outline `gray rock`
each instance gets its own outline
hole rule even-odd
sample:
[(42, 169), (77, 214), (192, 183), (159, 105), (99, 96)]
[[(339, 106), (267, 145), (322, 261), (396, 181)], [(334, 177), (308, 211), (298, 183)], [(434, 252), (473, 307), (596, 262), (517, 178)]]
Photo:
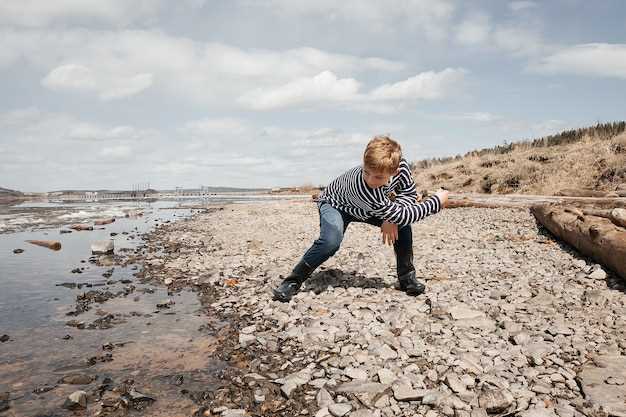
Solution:
[(114, 252), (114, 241), (112, 240), (101, 240), (99, 241), (95, 241), (91, 243), (91, 248), (92, 254), (110, 254)]
[(316, 399), (318, 407), (322, 408), (327, 407), (334, 403), (334, 399), (331, 395), (326, 389), (322, 388), (318, 392), (316, 396)]
[(424, 390), (417, 390), (413, 389), (410, 385), (406, 384), (397, 384), (392, 387), (395, 399), (399, 401), (415, 401), (421, 399), (424, 395), (426, 391)]
[(70, 374), (63, 376), (59, 382), (63, 384), (78, 385), (83, 385), (90, 384), (94, 379), (93, 377), (85, 374)]
[(375, 394), (380, 393), (384, 391), (389, 388), (389, 384), (384, 384), (372, 382), (353, 381), (353, 382), (344, 383), (336, 388), (335, 391), (338, 393), (371, 393)]
[(367, 371), (364, 370), (359, 368), (347, 368), (344, 372), (344, 374), (354, 380), (367, 380), (368, 376)]
[(597, 407), (601, 407), (611, 415), (626, 415), (626, 404), (624, 400), (626, 393), (625, 385), (611, 384), (607, 383), (607, 379), (612, 382), (626, 380), (626, 356), (610, 355), (594, 357), (594, 364), (589, 364), (583, 367), (582, 371), (578, 374), (585, 398)]
[(450, 314), (454, 320), (469, 320), (482, 318), (485, 316), (483, 312), (478, 310), (473, 309), (469, 306), (461, 304), (453, 307), (448, 310)]
[(377, 373), (380, 383), (385, 384), (392, 384), (396, 379), (396, 375), (390, 370), (385, 368), (380, 368)]
[(491, 414), (504, 412), (513, 404), (514, 398), (512, 394), (508, 390), (502, 389), (491, 389), (487, 388), (482, 391), (479, 396), (479, 406)]
[(87, 404), (87, 392), (78, 390), (80, 391), (76, 391), (69, 395), (64, 404), (64, 408), (72, 410), (78, 409), (82, 409), (86, 408)]
[(587, 276), (591, 279), (598, 280), (602, 280), (606, 279), (607, 275), (606, 273), (601, 267), (597, 267), (592, 273)]
[(463, 393), (467, 390), (465, 384), (463, 384), (458, 376), (454, 374), (449, 374), (447, 375), (446, 376), (445, 381), (448, 386), (453, 392), (458, 393)]
[(223, 417), (244, 417), (248, 415), (245, 409), (227, 409), (223, 411), (222, 410), (221, 415)]
[(347, 414), (352, 410), (352, 405), (349, 403), (334, 403), (328, 406), (328, 408), (329, 412), (335, 417), (342, 417)]
[(558, 417), (553, 408), (547, 409), (540, 406), (536, 406), (524, 411), (519, 414), (520, 417)]

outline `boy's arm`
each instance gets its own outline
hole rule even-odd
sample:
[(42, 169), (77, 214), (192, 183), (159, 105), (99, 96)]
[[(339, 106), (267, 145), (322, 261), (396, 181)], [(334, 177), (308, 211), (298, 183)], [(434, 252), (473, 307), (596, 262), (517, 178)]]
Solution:
[(418, 221), (428, 216), (438, 212), (444, 207), (439, 195), (436, 194), (419, 203), (415, 199), (412, 203), (404, 202), (403, 203), (393, 202), (387, 198), (382, 202), (378, 203), (373, 206), (375, 216), (391, 223), (394, 223), (401, 227)]

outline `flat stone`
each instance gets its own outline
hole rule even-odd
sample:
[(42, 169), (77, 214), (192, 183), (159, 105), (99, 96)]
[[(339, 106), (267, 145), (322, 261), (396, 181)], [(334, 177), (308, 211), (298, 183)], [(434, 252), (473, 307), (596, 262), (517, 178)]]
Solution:
[(549, 385), (542, 383), (536, 383), (531, 387), (531, 391), (541, 394), (550, 394), (552, 387)]
[(347, 414), (352, 410), (352, 405), (349, 403), (335, 403), (328, 406), (328, 408), (329, 412), (335, 417), (342, 417)]
[(508, 390), (502, 389), (484, 389), (479, 396), (479, 403), (480, 407), (485, 409), (489, 414), (499, 413), (505, 411), (513, 404), (514, 398), (512, 394)]
[(288, 399), (292, 392), (298, 387), (307, 383), (311, 380), (311, 375), (308, 369), (304, 369), (304, 370), (297, 372), (291, 374), (283, 378), (277, 379), (274, 382), (281, 384), (281, 391)]
[(382, 346), (375, 350), (375, 352), (381, 359), (385, 360), (394, 359), (398, 356), (396, 351), (392, 349), (389, 345), (385, 344), (382, 345)]
[(454, 374), (450, 374), (446, 375), (445, 381), (448, 386), (453, 392), (458, 393), (462, 393), (466, 392), (466, 386), (462, 382), (458, 376)]
[(352, 382), (344, 383), (336, 388), (335, 391), (338, 393), (372, 393), (376, 394), (385, 391), (391, 385), (372, 382), (366, 382), (354, 381)]
[(239, 336), (239, 343), (242, 347), (246, 347), (250, 345), (256, 341), (256, 336), (250, 334), (246, 334), (240, 333)]
[(606, 279), (607, 275), (607, 273), (601, 268), (597, 268), (590, 274), (587, 276), (591, 279), (598, 280), (602, 280)]
[(578, 375), (585, 398), (597, 407), (601, 407), (610, 415), (615, 415), (626, 416), (626, 404), (624, 400), (626, 397), (626, 385), (612, 384), (607, 383), (607, 380), (614, 382), (626, 380), (626, 356), (616, 355), (605, 355), (594, 358), (595, 364), (589, 364), (585, 366)]
[(448, 310), (450, 314), (454, 320), (468, 320), (482, 318), (486, 315), (481, 311), (473, 309), (465, 305), (461, 304), (451, 308)]
[(59, 382), (63, 384), (78, 385), (83, 385), (90, 384), (94, 379), (93, 377), (85, 374), (70, 374), (64, 376)]
[(424, 395), (426, 391), (424, 390), (417, 390), (413, 389), (410, 385), (406, 384), (397, 384), (392, 387), (394, 395), (394, 398), (398, 401), (415, 401), (421, 399)]
[(385, 384), (391, 384), (396, 380), (396, 376), (391, 370), (384, 368), (380, 368), (377, 373), (380, 383)]
[(344, 370), (344, 374), (354, 380), (367, 380), (368, 376), (367, 372), (363, 369), (357, 368), (346, 368), (348, 369)]
[(222, 410), (221, 415), (223, 417), (243, 417), (247, 416), (247, 413), (245, 409), (227, 409), (223, 411)]
[(316, 400), (318, 407), (322, 408), (327, 407), (332, 404), (334, 404), (334, 400), (330, 393), (325, 389), (323, 388), (318, 391), (318, 392), (316, 396)]
[(548, 409), (540, 406), (536, 406), (524, 411), (518, 414), (521, 417), (558, 417), (553, 408)]

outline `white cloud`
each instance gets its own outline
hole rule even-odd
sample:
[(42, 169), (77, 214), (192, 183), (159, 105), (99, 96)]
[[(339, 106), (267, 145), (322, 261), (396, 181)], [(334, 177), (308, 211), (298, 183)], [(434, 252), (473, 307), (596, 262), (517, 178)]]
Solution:
[(194, 138), (209, 138), (215, 136), (227, 135), (232, 136), (240, 136), (248, 132), (248, 127), (240, 120), (232, 118), (203, 118), (205, 119), (196, 120), (185, 123), (179, 130), (184, 136), (188, 136)]
[(141, 19), (153, 18), (163, 6), (162, 0), (139, 0), (131, 2), (124, 0), (55, 0), (51, 1), (29, 0), (3, 0), (0, 4), (0, 23), (30, 27), (42, 27), (53, 23), (77, 20), (104, 22), (122, 26)]
[(325, 71), (313, 77), (309, 78), (300, 78), (274, 89), (259, 89), (241, 97), (241, 102), (254, 109), (261, 110), (265, 110), (274, 109), (307, 103), (334, 102), (348, 101), (354, 99), (360, 87), (360, 83), (351, 78), (343, 79), (338, 79), (336, 75), (329, 71)]
[(345, 78), (343, 74), (396, 71), (405, 68), (402, 63), (377, 57), (364, 57), (333, 53), (309, 47), (275, 51), (271, 50), (243, 49), (221, 43), (195, 41), (188, 38), (171, 36), (158, 31), (132, 30), (115, 31), (77, 30), (8, 30), (0, 31), (0, 68), (23, 62), (48, 73), (42, 81), (43, 86), (57, 90), (83, 91), (105, 99), (121, 98), (134, 95), (148, 88), (198, 103), (232, 107), (238, 97), (261, 86), (277, 86), (289, 83), (299, 78), (313, 77), (326, 70)]
[(377, 88), (370, 93), (371, 100), (392, 100), (439, 99), (444, 97), (450, 93), (464, 78), (465, 70), (458, 69), (447, 68), (440, 72), (429, 71), (421, 73), (402, 81), (392, 84), (386, 84)]
[(47, 76), (42, 79), (42, 85), (54, 91), (71, 91), (89, 93), (96, 93), (100, 99), (106, 100), (123, 98), (137, 94), (151, 86), (153, 78), (151, 74), (137, 74), (130, 76), (124, 76), (117, 74), (99, 74), (84, 65), (74, 64), (66, 64), (55, 68), (49, 72)]
[(268, 2), (260, 2), (264, 7), (268, 7), (276, 13), (284, 13), (297, 16), (320, 17), (329, 21), (337, 21), (341, 24), (359, 25), (370, 32), (377, 33), (386, 31), (391, 32), (407, 30), (414, 32), (421, 32), (430, 39), (442, 39), (447, 36), (451, 18), (455, 9), (454, 3), (449, 0), (397, 0), (375, 1), (349, 0), (338, 1), (334, 0), (273, 0)]
[(133, 155), (133, 151), (131, 147), (126, 145), (118, 145), (120, 146), (107, 147), (103, 148), (99, 153), (100, 156), (112, 159), (120, 159), (124, 160), (128, 159)]
[(441, 99), (449, 95), (464, 79), (465, 71), (461, 69), (454, 69), (448, 68), (439, 72), (429, 71), (418, 74), (405, 80), (390, 84), (384, 84), (367, 93), (360, 93), (360, 83), (352, 78), (340, 79), (332, 72), (326, 71), (310, 78), (301, 78), (281, 86), (272, 88), (258, 89), (241, 97), (239, 102), (257, 110), (269, 110), (294, 106), (318, 105), (323, 104), (345, 104), (348, 109), (368, 112), (389, 113), (399, 110), (403, 106), (387, 102), (394, 102)]
[(476, 45), (485, 43), (488, 39), (491, 29), (490, 19), (488, 15), (484, 14), (475, 14), (468, 17), (463, 21), (462, 21), (457, 30), (455, 38), (458, 43), (466, 45)]
[(509, 3), (509, 7), (513, 12), (517, 12), (529, 9), (536, 8), (538, 4), (534, 1), (527, 1), (521, 0), (519, 1), (513, 1)]
[(560, 50), (544, 58), (537, 64), (531, 66), (530, 69), (539, 72), (553, 74), (571, 74), (601, 77), (608, 77), (626, 79), (626, 44), (591, 43), (572, 46)]
[(443, 116), (444, 119), (455, 120), (469, 121), (476, 122), (492, 122), (501, 120), (501, 117), (488, 112), (466, 112), (468, 113), (452, 114)]
[(492, 41), (496, 47), (513, 55), (523, 57), (536, 56), (546, 51), (550, 46), (546, 45), (540, 34), (535, 30), (519, 26), (499, 25), (494, 29)]

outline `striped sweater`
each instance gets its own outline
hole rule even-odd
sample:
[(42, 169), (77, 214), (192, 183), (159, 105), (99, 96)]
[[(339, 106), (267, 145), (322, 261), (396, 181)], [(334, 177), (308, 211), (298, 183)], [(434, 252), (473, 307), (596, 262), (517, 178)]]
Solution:
[[(416, 199), (416, 190), (407, 161), (402, 158), (397, 175), (393, 176), (388, 184), (375, 189), (368, 187), (364, 179), (362, 166), (358, 166), (349, 170), (332, 181), (322, 193), (319, 199), (328, 203), (335, 208), (351, 215), (356, 218), (363, 220), (374, 217), (403, 226), (416, 222), (429, 215), (439, 212), (442, 207), (438, 196), (431, 196), (419, 204)], [(395, 199), (389, 198), (395, 193)]]

